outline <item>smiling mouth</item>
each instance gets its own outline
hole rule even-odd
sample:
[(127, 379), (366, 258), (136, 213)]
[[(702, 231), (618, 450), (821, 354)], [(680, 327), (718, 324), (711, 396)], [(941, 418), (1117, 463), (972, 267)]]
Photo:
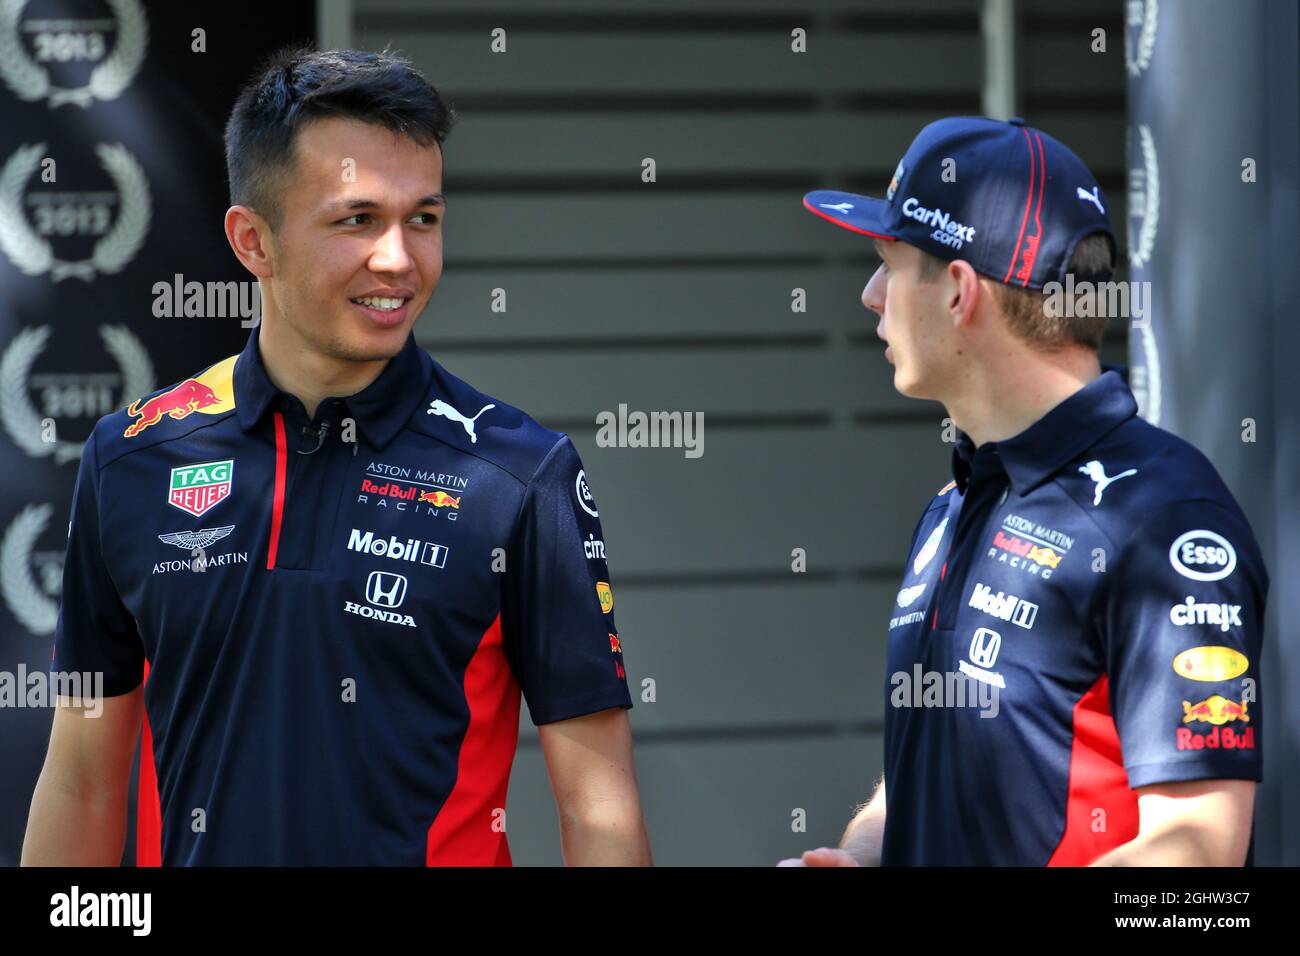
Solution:
[(402, 308), (408, 300), (404, 298), (376, 297), (362, 297), (349, 299), (352, 303), (365, 306), (380, 312), (391, 312)]

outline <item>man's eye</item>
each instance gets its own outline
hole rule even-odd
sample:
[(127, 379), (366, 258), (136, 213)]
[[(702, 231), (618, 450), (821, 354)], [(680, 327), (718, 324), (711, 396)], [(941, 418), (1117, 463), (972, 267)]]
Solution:
[(438, 215), (434, 213), (421, 213), (412, 218), (416, 219), (423, 220), (424, 224), (431, 225), (436, 224), (439, 220)]
[(360, 220), (369, 218), (368, 214), (363, 213), (359, 213), (341, 220), (340, 224), (349, 225), (359, 225), (363, 223), (357, 222), (353, 220)]

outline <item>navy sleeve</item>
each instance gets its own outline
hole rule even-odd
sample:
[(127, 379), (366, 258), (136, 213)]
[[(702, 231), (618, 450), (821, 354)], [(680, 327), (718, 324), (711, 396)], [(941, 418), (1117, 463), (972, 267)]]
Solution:
[(62, 595), (55, 635), (53, 669), (57, 672), (102, 672), (105, 697), (125, 694), (139, 685), (143, 677), (144, 649), (134, 617), (124, 605), (107, 567), (102, 553), (99, 499), (99, 465), (94, 431), (85, 445), (75, 486), (62, 579)]
[(1163, 506), (1135, 531), (1109, 570), (1103, 620), (1112, 708), (1131, 788), (1157, 783), (1220, 778), (1262, 780), (1260, 664), (1268, 575), (1250, 528), (1236, 510), (1205, 500), (1177, 502)]
[(614, 620), (613, 595), (598, 511), (579, 457), (567, 435), (554, 446), (528, 486), (507, 553), (502, 602), (502, 629), (505, 648), (536, 726), (616, 707), (631, 708), (620, 642)]

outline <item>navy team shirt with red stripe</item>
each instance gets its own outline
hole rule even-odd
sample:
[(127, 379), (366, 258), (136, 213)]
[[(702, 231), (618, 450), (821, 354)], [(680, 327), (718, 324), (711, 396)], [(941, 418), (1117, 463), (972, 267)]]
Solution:
[(1268, 576), (1248, 522), (1208, 459), (1188, 443), (1144, 421), (1119, 369), (1108, 369), (1020, 435), (976, 448), (963, 434), (954, 453), (954, 481), (929, 503), (917, 527), (888, 634), (884, 763), (887, 809), (882, 856), (884, 865), (1083, 865), (1138, 835), (1137, 788), (1177, 781), (1263, 778), (1259, 668)]
[(165, 864), (509, 864), (504, 812), (523, 694), (535, 725), (630, 705), (598, 510), (571, 440), (460, 381), (415, 344), (414, 335), (372, 384), (354, 396), (325, 399), (310, 422), (300, 401), (277, 390), (264, 371), (254, 329), (243, 352), (100, 420), (85, 448), (74, 496), (53, 667), (61, 671), (103, 671), (106, 696), (125, 694), (145, 682), (148, 751), (141, 786), (141, 832), (147, 834), (149, 798), (161, 804), (160, 861)]

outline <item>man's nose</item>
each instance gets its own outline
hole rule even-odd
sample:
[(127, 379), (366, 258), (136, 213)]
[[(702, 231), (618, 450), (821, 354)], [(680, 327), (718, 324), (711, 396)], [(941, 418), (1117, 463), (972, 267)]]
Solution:
[(380, 236), (373, 250), (369, 266), (372, 271), (377, 272), (402, 273), (411, 270), (412, 260), (405, 247), (401, 224), (394, 224)]
[(875, 272), (864, 288), (861, 299), (865, 308), (882, 316), (885, 308), (885, 294), (886, 282), (882, 267)]

